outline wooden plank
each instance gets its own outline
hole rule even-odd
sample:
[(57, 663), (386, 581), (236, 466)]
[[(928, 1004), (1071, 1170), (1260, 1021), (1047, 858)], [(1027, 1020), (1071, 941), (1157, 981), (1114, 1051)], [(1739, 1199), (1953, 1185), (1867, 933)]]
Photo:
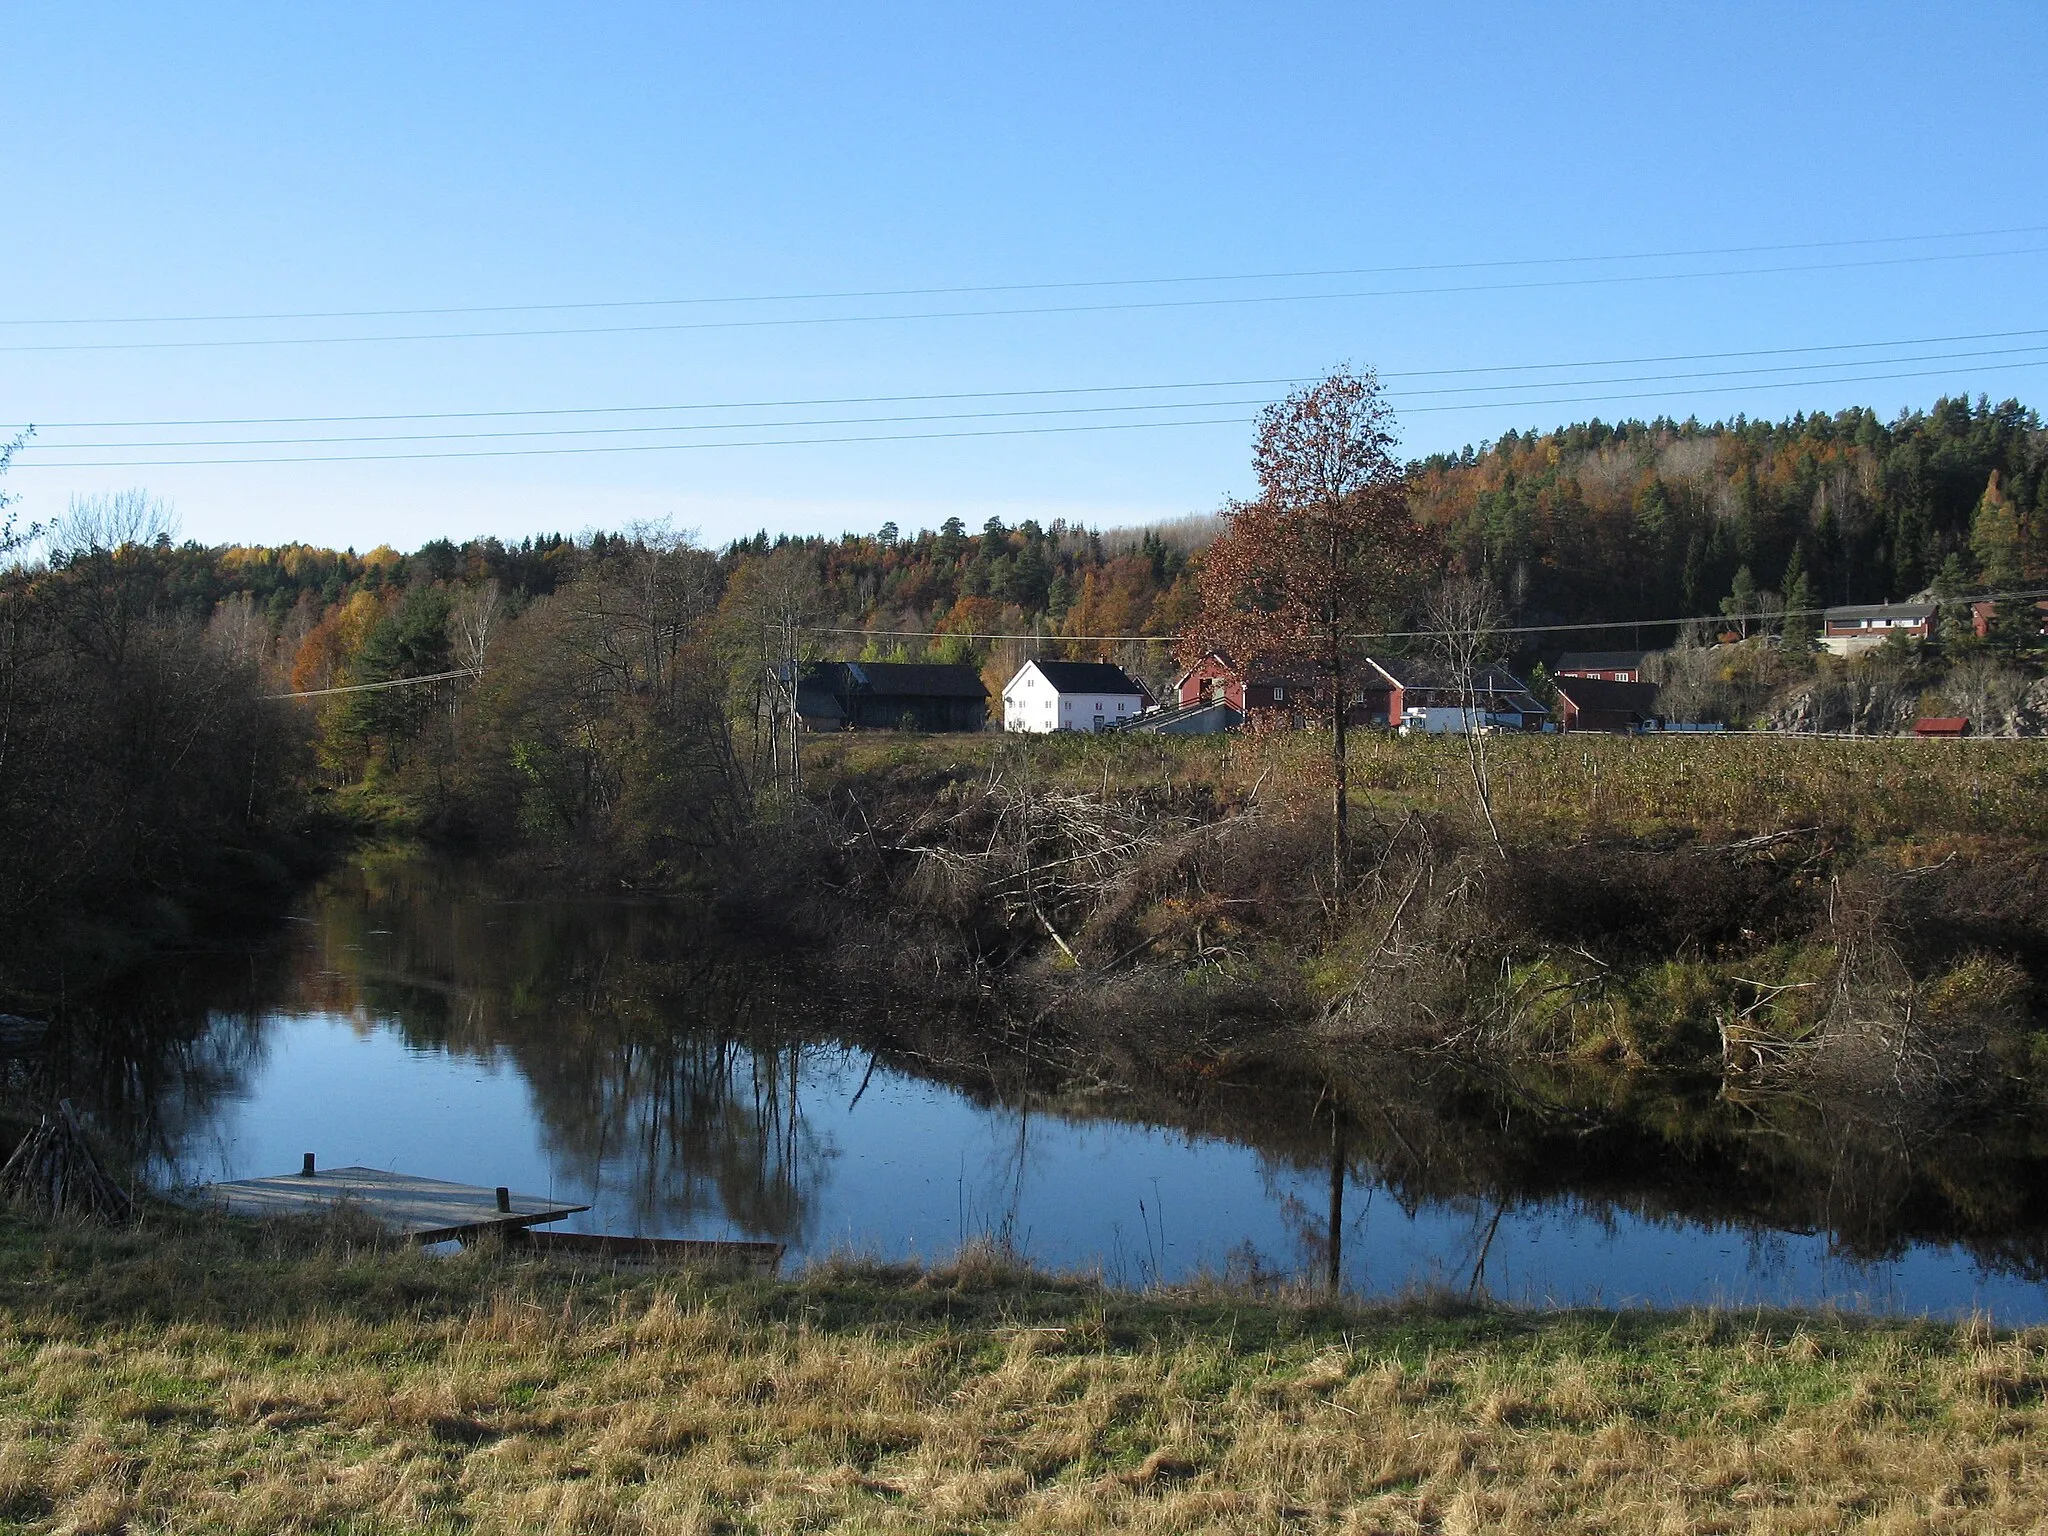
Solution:
[(496, 1190), (364, 1167), (348, 1167), (209, 1184), (197, 1191), (197, 1198), (237, 1216), (262, 1217), (318, 1215), (345, 1201), (391, 1232), (421, 1242), (441, 1241), (491, 1230), (510, 1230), (559, 1219), (590, 1208), (533, 1195), (509, 1193), (501, 1208)]
[(529, 1230), (516, 1230), (505, 1233), (506, 1246), (548, 1253), (602, 1258), (615, 1261), (675, 1265), (707, 1264), (744, 1267), (767, 1276), (776, 1272), (786, 1248), (779, 1242), (675, 1239)]

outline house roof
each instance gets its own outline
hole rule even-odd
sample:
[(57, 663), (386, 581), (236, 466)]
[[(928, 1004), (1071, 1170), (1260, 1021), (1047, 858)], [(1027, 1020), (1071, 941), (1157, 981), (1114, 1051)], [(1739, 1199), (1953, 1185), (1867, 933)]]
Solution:
[(1658, 689), (1656, 684), (1621, 682), (1604, 679), (1589, 679), (1559, 676), (1555, 683), (1557, 694), (1579, 710), (1626, 713), (1647, 717), (1654, 715)]
[[(1389, 660), (1367, 658), (1369, 664), (1385, 678), (1388, 684), (1405, 689), (1434, 688), (1449, 688), (1457, 686), (1448, 669), (1433, 660), (1402, 658)], [(1473, 675), (1473, 688), (1478, 692), (1502, 694), (1527, 692), (1527, 684), (1497, 664), (1478, 668)]]
[[(821, 661), (804, 663), (799, 672), (799, 694), (805, 701), (812, 697), (961, 698), (987, 698), (987, 690), (974, 667), (957, 664), (928, 664)], [(774, 675), (787, 682), (788, 664), (777, 663)]]
[(974, 667), (962, 664), (854, 662), (846, 665), (858, 685), (874, 696), (981, 699), (987, 697), (988, 690)]
[(1176, 689), (1208, 663), (1214, 662), (1235, 679), (1255, 685), (1278, 683), (1291, 686), (1308, 686), (1321, 679), (1323, 672), (1314, 661), (1282, 656), (1254, 656), (1248, 665), (1240, 667), (1227, 651), (1211, 648), (1174, 678), (1173, 685)]
[(1932, 618), (1938, 606), (1931, 602), (1905, 602), (1903, 603), (1841, 606), (1826, 609), (1824, 617), (1827, 623), (1849, 623), (1888, 618), (1919, 622)]
[(1595, 671), (1635, 670), (1640, 668), (1647, 653), (1643, 648), (1634, 650), (1566, 652), (1559, 659), (1556, 670), (1561, 672), (1574, 670)]
[(1057, 692), (1143, 695), (1146, 691), (1120, 667), (1113, 663), (1037, 660), (1032, 663)]

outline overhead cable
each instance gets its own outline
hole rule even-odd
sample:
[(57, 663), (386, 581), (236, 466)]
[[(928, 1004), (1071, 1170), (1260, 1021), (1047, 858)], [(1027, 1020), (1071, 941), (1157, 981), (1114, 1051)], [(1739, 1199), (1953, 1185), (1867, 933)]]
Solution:
[[(972, 641), (1024, 641), (1050, 645), (1075, 644), (1172, 643), (1183, 637), (1167, 634), (1072, 635), (1043, 633), (876, 629), (826, 626), (800, 626), (805, 633), (876, 638), (958, 639)], [(1673, 627), (1686, 625), (1779, 622), (1791, 617), (1819, 617), (1831, 610), (1816, 607), (1759, 612), (1532, 625), (1505, 625), (1490, 627), (1486, 633), (1498, 635), (1526, 635)], [(1443, 630), (1353, 631), (1341, 637), (1347, 641), (1437, 639), (1449, 637), (1452, 632)], [(2048, 598), (2048, 588), (2018, 591), (1992, 592), (1937, 599), (1939, 603), (1954, 604)]]
[[(44, 431), (106, 429), (338, 424), (491, 419), (919, 403), (1185, 390), (1292, 386), (1314, 382), (1313, 376), (1277, 377), (857, 396), (812, 397), (604, 406), (298, 416), (41, 422)], [(1787, 347), (1378, 372), (1381, 381), (1551, 371), (1788, 356), (2048, 336), (2048, 327)]]
[[(1177, 411), (1266, 406), (1269, 397), (1251, 399), (1166, 401), (890, 416), (861, 416), (762, 421), (713, 422), (344, 436), (53, 442), (47, 447), (62, 451), (275, 446), (321, 446), (364, 443), (443, 442), (750, 430), (1123, 413)], [(2048, 352), (2048, 346), (1928, 354), (1888, 359), (1864, 359), (1852, 362), (1787, 364), (1777, 366), (1553, 381), (1547, 388), (1588, 388), (1622, 384), (1696, 381), (1889, 364), (1982, 359)], [(1525, 384), (1447, 386), (1399, 392), (1396, 400), (1493, 393), (1530, 388)], [(1829, 383), (1824, 377), (1794, 383)]]
[[(1149, 430), (1220, 425), (1248, 426), (1255, 418), (1236, 415), (1141, 422), (1091, 422), (1050, 426), (985, 428), (954, 431), (858, 434), (686, 442), (622, 443), (400, 452), (145, 459), (22, 461), (17, 469), (254, 466), (277, 464), (371, 463), (577, 455), (663, 453), (748, 448), (948, 440)], [(1525, 410), (1572, 404), (1615, 403), (1668, 398), (1670, 391), (1549, 396), (1405, 407), (1399, 414), (1414, 415), (1481, 410)], [(1932, 369), (1710, 386), (1694, 386), (1679, 392), (1682, 397), (1951, 376), (1955, 369)], [(2048, 358), (2024, 362), (1977, 365), (1972, 373), (2002, 372), (2048, 366)], [(1191, 408), (1231, 405), (1231, 402), (1197, 402)]]
[(811, 302), (1263, 281), (1311, 280), (1324, 278), (1700, 258), (2011, 237), (2048, 233), (2048, 226), (2021, 226), (1990, 230), (1641, 252), (1214, 274), (756, 294), (423, 307), (138, 316), (0, 318), (0, 327), (237, 323), (337, 319), (406, 318), (472, 314), (530, 313), (739, 304)]
[(0, 344), (0, 353), (24, 354), (326, 346), (669, 333), (811, 326), (838, 326), (960, 319), (1029, 317), (1331, 302), (1364, 299), (1526, 291), (1870, 269), (2048, 254), (2048, 246), (2029, 246), (1996, 251), (1925, 254), (1828, 262), (1767, 265), (1667, 273), (1638, 273), (1293, 294), (1237, 295), (992, 308), (907, 311), (877, 314), (791, 316), (650, 322), (619, 325), (284, 337), (254, 337)]

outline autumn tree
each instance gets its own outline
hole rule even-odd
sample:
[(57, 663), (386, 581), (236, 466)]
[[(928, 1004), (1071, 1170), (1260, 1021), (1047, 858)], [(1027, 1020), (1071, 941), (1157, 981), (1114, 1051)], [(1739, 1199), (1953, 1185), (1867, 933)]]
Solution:
[(1193, 653), (1220, 645), (1244, 664), (1279, 659), (1311, 667), (1326, 680), (1334, 777), (1332, 870), (1341, 892), (1348, 865), (1346, 708), (1361, 632), (1391, 620), (1401, 609), (1412, 577), (1423, 567), (1434, 542), (1409, 513), (1402, 465), (1395, 453), (1394, 417), (1374, 373), (1340, 370), (1262, 411), (1253, 453), (1260, 495), (1225, 510), (1225, 530), (1210, 549), (1202, 572), (1200, 621), (1183, 648)]

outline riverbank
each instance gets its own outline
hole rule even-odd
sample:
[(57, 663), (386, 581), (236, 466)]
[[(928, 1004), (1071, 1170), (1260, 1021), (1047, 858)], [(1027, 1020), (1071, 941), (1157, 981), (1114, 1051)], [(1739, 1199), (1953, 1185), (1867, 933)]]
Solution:
[(1137, 1293), (1031, 1274), (987, 1252), (930, 1271), (839, 1262), (778, 1282), (607, 1270), (481, 1252), (439, 1260), (335, 1230), (264, 1229), (160, 1214), (138, 1231), (88, 1231), (0, 1219), (0, 1519), (25, 1529), (740, 1531), (782, 1529), (1129, 1531), (1437, 1529), (1812, 1530), (1866, 1522), (1916, 1529), (2022, 1529), (2048, 1516), (2048, 1332), (1820, 1317), (1677, 1313), (1523, 1313), (1418, 1302), (1375, 1309), (1200, 1288)]
[[(1124, 737), (827, 739), (812, 749), (804, 808), (771, 858), (780, 911), (802, 913), (825, 952), (859, 975), (1021, 1016), (1053, 1048), (1113, 1019), (1119, 1042), (1150, 1038), (1181, 1060), (1240, 1059), (1255, 1034), (1286, 1058), (1374, 1046), (1698, 1079), (1717, 1092), (1892, 1093), (1932, 1104), (2010, 1107), (2044, 1077), (2048, 922), (2034, 894), (2048, 875), (2048, 754), (2038, 742), (1819, 741), (1790, 738), (1498, 737), (1478, 764), (1461, 741), (1361, 736), (1351, 752), (1351, 870), (1341, 884), (1329, 874), (1328, 765), (1312, 735), (1190, 741)], [(1484, 816), (1474, 775), (1490, 787)]]

